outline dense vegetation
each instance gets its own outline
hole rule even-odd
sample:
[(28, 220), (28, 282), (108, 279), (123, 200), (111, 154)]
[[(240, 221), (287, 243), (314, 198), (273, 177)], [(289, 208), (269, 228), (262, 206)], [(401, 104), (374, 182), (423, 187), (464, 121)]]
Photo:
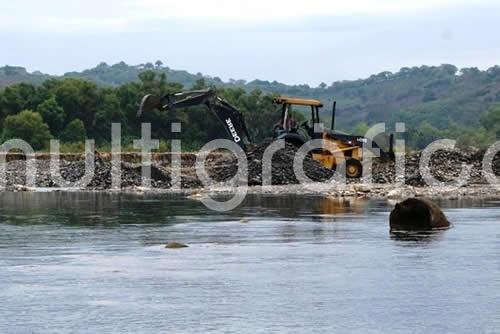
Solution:
[[(138, 82), (131, 82), (115, 87), (101, 87), (90, 81), (75, 78), (49, 79), (39, 86), (23, 83), (8, 86), (0, 94), (0, 125), (3, 130), (3, 140), (14, 138), (22, 138), (31, 143), (36, 150), (47, 148), (50, 138), (57, 138), (66, 143), (82, 143), (85, 137), (95, 139), (100, 148), (107, 148), (111, 139), (111, 122), (118, 122), (122, 124), (122, 143), (129, 146), (134, 139), (140, 137), (140, 122), (152, 122), (152, 138), (162, 139), (162, 148), (168, 148), (164, 145), (172, 136), (170, 124), (175, 121), (182, 122), (183, 130), (180, 136), (186, 148), (196, 148), (213, 139), (221, 137), (225, 130), (221, 123), (203, 106), (195, 107), (170, 113), (155, 111), (144, 115), (141, 119), (137, 119), (136, 114), (140, 100), (145, 94), (152, 93), (156, 94), (179, 91), (184, 88), (180, 84), (167, 81), (165, 73), (158, 75), (150, 70), (140, 73)], [(271, 135), (272, 126), (280, 116), (272, 104), (272, 97), (257, 91), (248, 94), (241, 88), (226, 89), (220, 88), (219, 94), (238, 106), (245, 116), (253, 139), (259, 141)], [(207, 87), (202, 79), (191, 88), (199, 89)]]
[[(404, 68), (396, 73), (384, 72), (362, 80), (334, 82), (330, 85), (323, 83), (316, 87), (305, 85), (287, 85), (277, 82), (232, 80), (224, 82), (218, 78), (169, 69), (159, 62), (130, 66), (122, 62), (111, 66), (103, 63), (90, 70), (68, 73), (61, 77), (52, 77), (37, 72), (29, 74), (24, 68), (8, 66), (0, 68), (0, 114), (0, 125), (3, 130), (3, 140), (16, 137), (30, 138), (37, 149), (46, 148), (49, 137), (58, 138), (68, 143), (80, 142), (83, 137), (94, 138), (101, 147), (109, 146), (111, 122), (122, 122), (123, 143), (129, 144), (140, 135), (140, 122), (135, 115), (140, 98), (147, 93), (172, 92), (185, 89), (213, 86), (244, 113), (255, 142), (270, 136), (272, 127), (279, 117), (276, 107), (271, 104), (271, 93), (319, 98), (326, 104), (322, 118), (326, 124), (330, 123), (330, 111), (333, 95), (338, 102), (337, 128), (362, 135), (369, 125), (384, 121), (391, 127), (396, 122), (405, 122), (408, 132), (408, 141), (412, 147), (421, 148), (437, 138), (456, 138), (462, 146), (483, 147), (500, 137), (500, 66), (483, 71), (473, 68), (459, 70), (451, 65)], [(219, 137), (223, 130), (217, 119), (202, 106), (171, 113), (153, 112), (142, 119), (153, 123), (153, 138), (161, 138), (165, 142), (172, 137), (169, 124), (173, 121), (180, 121), (184, 124), (181, 139), (186, 147), (194, 148), (211, 139)]]

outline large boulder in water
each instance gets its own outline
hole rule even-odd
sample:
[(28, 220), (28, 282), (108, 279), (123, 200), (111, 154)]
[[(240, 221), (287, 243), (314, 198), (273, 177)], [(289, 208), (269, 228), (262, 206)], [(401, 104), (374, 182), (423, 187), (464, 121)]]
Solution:
[(397, 204), (390, 214), (390, 227), (391, 231), (423, 231), (442, 228), (446, 228), (450, 226), (450, 224), (447, 218), (439, 207), (431, 201), (427, 199), (409, 198)]

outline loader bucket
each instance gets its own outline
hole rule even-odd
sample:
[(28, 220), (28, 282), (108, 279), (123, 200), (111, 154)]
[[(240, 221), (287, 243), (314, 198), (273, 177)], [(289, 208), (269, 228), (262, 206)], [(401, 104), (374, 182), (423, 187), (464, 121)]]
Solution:
[(136, 115), (138, 117), (140, 117), (143, 113), (148, 112), (152, 110), (161, 108), (161, 98), (157, 96), (149, 94), (142, 98), (139, 108)]

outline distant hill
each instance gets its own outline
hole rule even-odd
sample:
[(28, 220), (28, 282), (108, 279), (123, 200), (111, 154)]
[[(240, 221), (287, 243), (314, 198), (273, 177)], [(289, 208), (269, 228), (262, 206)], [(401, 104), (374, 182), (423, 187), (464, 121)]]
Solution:
[(13, 84), (20, 83), (30, 83), (38, 85), (52, 76), (38, 72), (29, 73), (25, 68), (16, 66), (8, 66), (0, 67), (0, 89)]
[(221, 80), (217, 78), (213, 79), (200, 73), (196, 74), (192, 74), (186, 71), (180, 70), (173, 70), (167, 67), (164, 67), (162, 63), (158, 62), (155, 64), (149, 63), (137, 65), (127, 65), (124, 61), (113, 65), (109, 65), (105, 63), (101, 63), (95, 67), (81, 72), (71, 72), (64, 74), (64, 77), (80, 78), (96, 82), (97, 84), (104, 85), (118, 86), (129, 82), (138, 80), (138, 75), (142, 72), (149, 70), (153, 70), (159, 73), (165, 73), (167, 76), (169, 81), (180, 83), (184, 86), (187, 87), (194, 85), (197, 80), (204, 78), (214, 84), (224, 84)]
[(201, 74), (191, 74), (186, 71), (178, 70), (172, 70), (167, 67), (156, 65), (149, 63), (132, 66), (122, 62), (113, 65), (109, 65), (105, 63), (101, 63), (95, 67), (81, 72), (70, 72), (66, 73), (62, 76), (56, 76), (34, 72), (33, 73), (27, 72), (25, 68), (16, 66), (8, 66), (0, 67), (0, 89), (9, 85), (17, 83), (30, 83), (36, 85), (40, 84), (45, 80), (49, 78), (64, 78), (68, 77), (75, 78), (79, 78), (92, 81), (102, 86), (118, 86), (128, 82), (137, 81), (139, 73), (149, 70), (153, 70), (166, 73), (170, 81), (178, 82), (187, 87), (193, 85), (199, 78), (204, 78), (211, 83), (218, 84), (224, 84), (218, 77), (213, 79), (207, 76)]
[[(137, 80), (139, 73), (149, 70), (161, 73), (165, 73), (169, 82), (177, 82), (188, 88), (192, 87), (198, 80), (203, 79), (206, 84), (230, 88), (240, 87), (248, 91), (258, 89), (264, 92), (318, 98), (327, 105), (324, 111), (327, 122), (333, 96), (338, 102), (338, 123), (340, 127), (352, 128), (361, 123), (372, 123), (382, 121), (404, 121), (415, 126), (426, 122), (438, 129), (447, 128), (452, 125), (466, 126), (478, 124), (480, 118), (493, 104), (500, 103), (500, 67), (496, 66), (484, 71), (473, 68), (459, 69), (453, 65), (427, 66), (404, 68), (395, 73), (383, 72), (360, 80), (334, 82), (329, 84), (323, 83), (318, 87), (311, 87), (307, 85), (289, 85), (273, 81), (256, 80), (248, 82), (241, 80), (232, 80), (224, 83), (220, 78), (207, 76), (200, 73), (193, 74), (186, 71), (169, 69), (160, 62), (143, 64), (132, 66), (122, 62), (112, 65), (102, 63), (94, 68), (78, 72), (70, 72), (61, 76), (90, 80), (101, 86), (117, 86)], [(0, 69), (0, 88), (16, 83), (23, 82), (38, 85), (52, 76), (36, 72), (30, 73), (21, 67), (5, 66)]]

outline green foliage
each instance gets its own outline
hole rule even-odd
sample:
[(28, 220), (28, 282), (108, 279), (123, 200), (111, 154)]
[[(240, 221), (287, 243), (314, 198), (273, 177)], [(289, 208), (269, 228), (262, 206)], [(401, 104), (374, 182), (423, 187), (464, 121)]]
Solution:
[(60, 153), (81, 153), (85, 152), (85, 143), (83, 142), (74, 142), (70, 143), (61, 143), (60, 146)]
[(21, 67), (13, 66), (5, 66), (0, 68), (0, 88), (5, 87), (16, 84), (23, 83), (27, 83), (36, 85), (40, 85), (44, 81), (50, 78), (50, 76), (39, 72), (35, 72), (31, 73), (27, 72), (25, 68)]
[(463, 129), (459, 135), (455, 137), (457, 141), (457, 146), (461, 148), (468, 148), (472, 147), (476, 148), (485, 149), (495, 141), (494, 135), (483, 127), (472, 129)]
[(84, 142), (86, 138), (86, 132), (84, 124), (82, 120), (78, 119), (74, 119), (69, 123), (61, 134), (60, 137), (61, 140), (66, 143), (71, 143)]
[[(305, 85), (288, 85), (274, 81), (255, 80), (250, 82), (232, 79), (225, 83), (219, 78), (173, 70), (159, 62), (130, 66), (123, 62), (112, 65), (102, 63), (88, 71), (67, 73), (61, 78), (50, 78), (39, 73), (29, 73), (23, 68), (6, 66), (0, 69), (0, 87), (7, 85), (0, 93), (0, 128), (8, 116), (18, 114), (24, 109), (35, 110), (40, 114), (54, 136), (69, 141), (82, 141), (85, 135), (96, 140), (101, 147), (107, 147), (110, 141), (111, 123), (118, 122), (122, 127), (122, 143), (129, 146), (141, 135), (140, 122), (152, 123), (152, 136), (167, 142), (173, 138), (170, 128), (171, 122), (182, 122), (183, 132), (175, 137), (182, 139), (184, 148), (195, 149), (210, 140), (222, 137), (225, 131), (220, 121), (203, 106), (194, 107), (169, 113), (152, 111), (139, 120), (135, 117), (139, 101), (146, 94), (165, 94), (187, 89), (217, 88), (219, 94), (241, 110), (246, 120), (252, 141), (258, 142), (272, 135), (272, 128), (280, 116), (279, 108), (272, 104), (272, 98), (277, 94), (319, 99), (325, 104), (321, 116), (324, 124), (329, 126), (333, 98), (338, 101), (336, 128), (362, 135), (372, 124), (386, 121), (389, 132), (395, 122), (405, 122), (407, 131), (407, 144), (413, 148), (422, 148), (435, 139), (442, 138), (458, 139), (460, 145), (483, 147), (500, 137), (500, 108), (496, 103), (500, 102), (500, 67), (495, 66), (483, 72), (475, 68), (457, 69), (454, 65), (427, 66), (403, 68), (397, 73), (383, 72), (362, 80), (335, 82), (331, 84), (322, 83), (316, 87)], [(299, 122), (310, 117), (308, 110), (296, 108), (293, 115)]]
[(422, 121), (416, 129), (410, 132), (410, 139), (411, 137), (410, 143), (414, 145), (418, 148), (422, 148), (427, 146), (429, 144), (438, 139), (443, 138), (440, 134), (438, 129), (433, 126), (427, 121)]
[(23, 110), (28, 109), (33, 110), (36, 103), (36, 89), (33, 85), (24, 83), (20, 83), (10, 86), (6, 87), (0, 96), (0, 106), (1, 114), (2, 118), (7, 116), (17, 114)]
[(120, 102), (117, 96), (112, 92), (103, 93), (100, 107), (96, 113), (94, 119), (94, 124), (93, 131), (95, 135), (95, 139), (100, 143), (102, 142), (109, 141), (111, 137), (111, 127), (112, 123), (125, 123), (125, 116), (122, 111), (120, 106)]
[(493, 135), (496, 136), (497, 139), (500, 138), (500, 105), (495, 105), (485, 114), (481, 117), (481, 123), (484, 128)]
[(100, 99), (99, 90), (94, 83), (78, 79), (70, 79), (66, 79), (54, 81), (43, 86), (53, 93), (58, 104), (66, 111), (68, 121), (77, 118), (82, 120), (86, 128), (92, 129), (93, 121), (94, 116), (97, 112), (101, 103)]
[(43, 120), (40, 114), (29, 110), (25, 110), (15, 115), (7, 116), (4, 122), (3, 137), (4, 141), (11, 139), (21, 139), (26, 141), (31, 145), (34, 150), (39, 150), (47, 147), (51, 137), (49, 127)]
[(63, 108), (58, 105), (54, 97), (51, 97), (46, 100), (37, 106), (37, 111), (42, 117), (45, 123), (48, 123), (51, 133), (59, 133), (62, 129), (64, 125), (65, 115)]
[(186, 87), (190, 87), (194, 85), (196, 81), (201, 77), (206, 78), (212, 85), (218, 81), (207, 76), (190, 74), (186, 71), (180, 70), (174, 70), (164, 66), (162, 61), (157, 60), (154, 64), (150, 62), (133, 66), (122, 62), (113, 65), (109, 65), (105, 63), (100, 64), (94, 68), (80, 72), (74, 72), (66, 73), (63, 77), (70, 78), (77, 78), (91, 81), (96, 83), (101, 86), (117, 86), (132, 82), (136, 82), (140, 74), (147, 71), (153, 71), (158, 75), (163, 74), (170, 78), (171, 81), (179, 83)]

